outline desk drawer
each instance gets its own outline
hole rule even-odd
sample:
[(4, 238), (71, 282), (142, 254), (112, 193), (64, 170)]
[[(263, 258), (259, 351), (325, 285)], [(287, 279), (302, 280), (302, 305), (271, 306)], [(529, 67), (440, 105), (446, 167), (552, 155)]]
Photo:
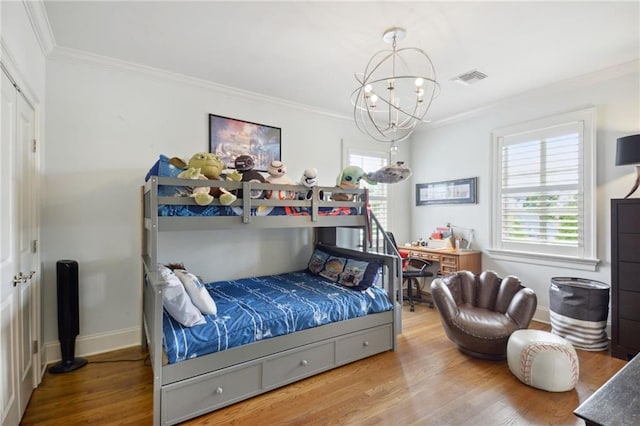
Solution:
[(262, 367), (260, 363), (221, 372), (210, 373), (181, 382), (164, 387), (162, 391), (162, 424), (174, 423), (191, 417), (195, 414), (209, 412), (220, 406), (236, 401), (242, 400), (259, 393), (261, 386)]
[(457, 270), (458, 264), (458, 258), (459, 257), (455, 256), (442, 255), (441, 258), (441, 264), (443, 267), (454, 268)]
[(301, 378), (306, 377), (327, 369), (334, 365), (334, 342), (329, 342), (315, 347), (299, 350), (291, 351), (266, 361), (264, 374), (265, 380), (265, 388), (269, 388), (291, 382)]
[(387, 325), (369, 330), (341, 339), (336, 342), (336, 362), (338, 365), (366, 357), (392, 348), (392, 331), (390, 325)]

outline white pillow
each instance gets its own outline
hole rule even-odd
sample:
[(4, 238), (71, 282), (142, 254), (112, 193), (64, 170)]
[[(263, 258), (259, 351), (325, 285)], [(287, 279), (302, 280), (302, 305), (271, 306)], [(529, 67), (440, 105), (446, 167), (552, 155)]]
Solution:
[(206, 323), (202, 313), (194, 306), (181, 281), (170, 269), (162, 265), (158, 265), (158, 270), (166, 283), (163, 293), (163, 304), (168, 313), (177, 321), (187, 327)]
[(175, 269), (174, 273), (180, 280), (184, 286), (194, 305), (204, 314), (211, 314), (215, 315), (217, 312), (217, 306), (205, 287), (198, 277), (188, 271)]

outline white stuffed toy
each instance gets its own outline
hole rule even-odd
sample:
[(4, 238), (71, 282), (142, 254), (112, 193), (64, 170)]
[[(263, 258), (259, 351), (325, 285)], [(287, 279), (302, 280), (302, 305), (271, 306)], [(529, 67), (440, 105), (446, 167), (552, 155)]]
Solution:
[[(293, 185), (293, 183), (286, 174), (287, 170), (285, 165), (281, 161), (275, 160), (268, 165), (267, 171), (269, 175), (266, 179), (268, 183), (284, 185)], [(267, 191), (266, 199), (291, 200), (295, 198), (295, 191), (283, 191)]]
[[(300, 185), (304, 186), (309, 189), (308, 191), (298, 192), (297, 197), (300, 200), (309, 200), (312, 198), (313, 192), (312, 188), (318, 184), (318, 172), (316, 168), (308, 168), (304, 170), (299, 186)], [(322, 200), (323, 198), (323, 191), (319, 191), (319, 199)]]

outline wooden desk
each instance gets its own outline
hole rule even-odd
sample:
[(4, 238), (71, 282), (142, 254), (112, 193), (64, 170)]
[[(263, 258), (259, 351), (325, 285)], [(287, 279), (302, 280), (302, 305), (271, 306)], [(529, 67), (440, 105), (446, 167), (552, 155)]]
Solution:
[[(422, 258), (432, 262), (439, 262), (440, 266), (439, 275), (445, 275), (462, 270), (467, 270), (477, 274), (481, 273), (481, 251), (476, 251), (441, 249), (429, 249), (424, 247), (410, 246), (397, 247), (401, 251), (407, 252), (410, 257)], [(408, 280), (407, 289), (407, 297), (410, 303), (410, 310), (414, 311), (414, 301), (423, 301), (433, 308), (433, 302), (429, 291), (424, 291), (420, 286), (417, 279)], [(413, 297), (412, 285), (416, 285), (416, 292), (417, 300)]]
[(481, 273), (481, 251), (472, 251), (462, 250), (458, 251), (454, 249), (431, 249), (423, 247), (411, 246), (400, 246), (399, 250), (407, 252), (410, 256), (422, 258), (440, 263), (440, 274), (444, 275), (462, 270), (467, 270), (477, 274)]
[(601, 387), (595, 392), (575, 410), (574, 414), (584, 420), (587, 426), (596, 425), (640, 425), (640, 398), (638, 394), (638, 383), (640, 383), (640, 355), (637, 355)]

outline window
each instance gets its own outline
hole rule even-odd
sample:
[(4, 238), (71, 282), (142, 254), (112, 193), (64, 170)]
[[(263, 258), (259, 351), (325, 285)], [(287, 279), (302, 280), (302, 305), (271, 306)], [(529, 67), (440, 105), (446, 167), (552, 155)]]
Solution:
[(589, 109), (498, 130), (493, 134), (494, 164), (492, 248), (489, 252), (496, 258), (584, 269), (594, 270), (598, 262), (595, 258), (595, 187), (594, 142), (595, 126), (594, 111)]
[[(347, 165), (352, 165), (361, 167), (365, 171), (370, 172), (375, 171), (387, 165), (389, 159), (389, 155), (388, 151), (374, 151), (351, 148), (349, 147), (347, 155)], [(383, 184), (371, 185), (362, 180), (361, 185), (369, 190), (369, 203), (373, 214), (380, 223), (383, 229), (380, 231), (388, 229), (388, 185)], [(378, 235), (375, 223), (372, 231), (372, 235)]]

